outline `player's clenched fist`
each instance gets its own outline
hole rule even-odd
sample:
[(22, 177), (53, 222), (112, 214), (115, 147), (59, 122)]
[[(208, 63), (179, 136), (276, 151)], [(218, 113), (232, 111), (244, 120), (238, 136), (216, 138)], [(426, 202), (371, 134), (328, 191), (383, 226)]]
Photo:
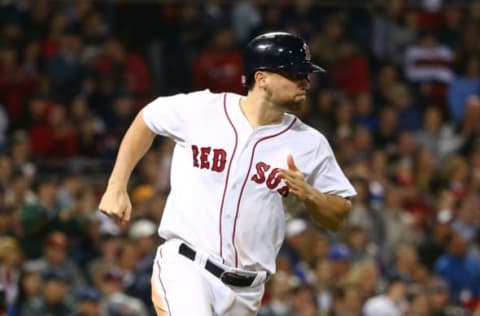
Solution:
[(112, 218), (123, 223), (124, 223), (130, 220), (131, 210), (132, 206), (126, 189), (116, 187), (108, 186), (100, 201), (99, 208), (100, 211)]
[(303, 174), (297, 167), (294, 162), (292, 155), (288, 155), (287, 160), (288, 170), (284, 169), (280, 169), (279, 172), (289, 189), (289, 194), (291, 194), (300, 201), (304, 202), (311, 193), (312, 187), (306, 182)]

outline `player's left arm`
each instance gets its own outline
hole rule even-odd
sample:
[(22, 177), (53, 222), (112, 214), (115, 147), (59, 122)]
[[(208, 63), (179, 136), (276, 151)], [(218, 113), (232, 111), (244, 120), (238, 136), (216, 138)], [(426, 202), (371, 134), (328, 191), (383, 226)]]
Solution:
[(349, 200), (338, 195), (326, 194), (319, 191), (307, 182), (302, 172), (296, 166), (292, 156), (290, 154), (287, 159), (288, 169), (280, 169), (279, 171), (289, 189), (289, 194), (291, 194), (298, 200), (303, 202), (314, 223), (319, 226), (331, 230), (336, 231), (343, 227), (347, 217), (351, 210), (352, 206)]

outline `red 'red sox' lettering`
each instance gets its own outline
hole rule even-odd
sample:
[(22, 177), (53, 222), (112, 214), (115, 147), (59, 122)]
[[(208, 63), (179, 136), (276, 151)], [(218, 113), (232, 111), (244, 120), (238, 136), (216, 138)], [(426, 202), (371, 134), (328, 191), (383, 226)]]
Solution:
[[(279, 169), (277, 168), (272, 169), (267, 178), (265, 174), (270, 168), (270, 165), (263, 162), (258, 162), (256, 165), (256, 173), (251, 178), (251, 180), (259, 184), (263, 183), (265, 182), (267, 187), (272, 190), (276, 188), (280, 184), (281, 180), (279, 173), (278, 174)], [(276, 191), (283, 196), (287, 196), (289, 191), (287, 186), (285, 185)]]
[(253, 175), (251, 180), (255, 181), (256, 183), (260, 184), (264, 182), (266, 178), (265, 177), (265, 172), (269, 170), (270, 166), (263, 162), (258, 162), (256, 166), (257, 174)]
[(211, 155), (212, 150), (211, 147), (199, 147), (195, 145), (192, 145), (193, 166), (202, 169), (208, 169), (217, 172), (221, 172), (225, 169), (227, 157), (226, 151), (222, 149), (213, 149), (213, 155)]

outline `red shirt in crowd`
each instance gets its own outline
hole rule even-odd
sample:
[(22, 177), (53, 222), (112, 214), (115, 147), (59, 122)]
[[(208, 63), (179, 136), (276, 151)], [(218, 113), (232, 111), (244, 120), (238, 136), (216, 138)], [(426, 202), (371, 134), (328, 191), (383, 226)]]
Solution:
[(241, 53), (232, 50), (228, 51), (213, 51), (207, 50), (199, 55), (199, 57), (194, 61), (193, 70), (193, 86), (195, 90), (199, 90), (209, 88), (212, 92), (229, 91), (227, 92), (243, 93), (245, 89), (242, 85), (241, 78), (243, 71), (243, 63)]
[(354, 57), (344, 60), (339, 61), (331, 66), (328, 71), (341, 90), (343, 90), (350, 96), (355, 96), (361, 93), (371, 93), (371, 85), (368, 74), (368, 63), (365, 57), (359, 56), (354, 56)]

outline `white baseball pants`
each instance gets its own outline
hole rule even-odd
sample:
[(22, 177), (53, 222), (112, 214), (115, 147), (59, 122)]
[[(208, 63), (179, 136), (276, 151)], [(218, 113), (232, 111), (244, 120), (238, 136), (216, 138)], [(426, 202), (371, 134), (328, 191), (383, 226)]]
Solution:
[(256, 315), (263, 297), (265, 277), (260, 276), (251, 287), (236, 287), (225, 284), (218, 278), (205, 269), (201, 262), (191, 260), (179, 254), (180, 240), (168, 240), (158, 248), (154, 263), (151, 281), (152, 289), (152, 299), (157, 315), (166, 316), (212, 316), (245, 316)]

